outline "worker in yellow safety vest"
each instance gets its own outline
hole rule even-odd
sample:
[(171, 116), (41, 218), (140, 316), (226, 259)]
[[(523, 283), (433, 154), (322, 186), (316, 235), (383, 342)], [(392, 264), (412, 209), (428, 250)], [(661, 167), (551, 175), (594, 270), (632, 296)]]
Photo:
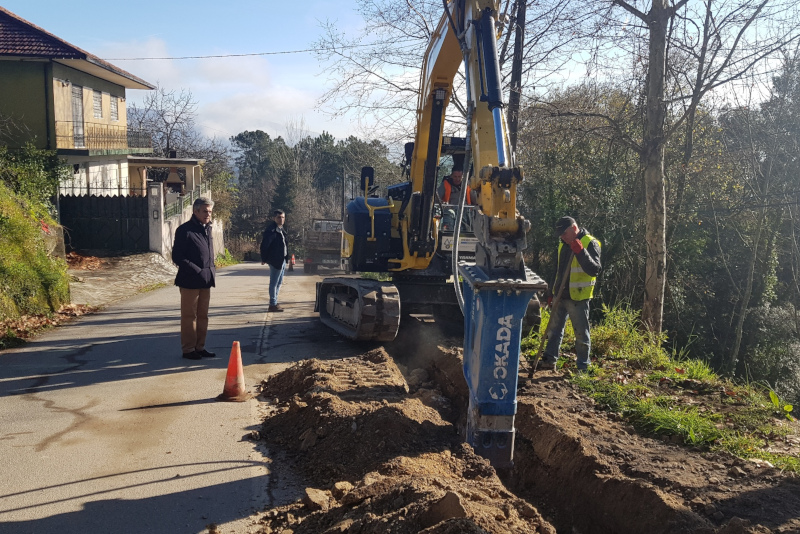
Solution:
[[(591, 363), (590, 350), (589, 304), (593, 295), (597, 276), (601, 269), (601, 243), (584, 229), (579, 227), (573, 217), (565, 216), (556, 221), (555, 234), (559, 238), (557, 275), (553, 287), (556, 292), (562, 285), (563, 276), (569, 276), (556, 305), (552, 310), (548, 330), (549, 334), (546, 347), (538, 367), (542, 369), (554, 369), (558, 358), (567, 316), (570, 318), (576, 338), (577, 369), (584, 372)], [(548, 298), (548, 304), (552, 303), (552, 294)]]

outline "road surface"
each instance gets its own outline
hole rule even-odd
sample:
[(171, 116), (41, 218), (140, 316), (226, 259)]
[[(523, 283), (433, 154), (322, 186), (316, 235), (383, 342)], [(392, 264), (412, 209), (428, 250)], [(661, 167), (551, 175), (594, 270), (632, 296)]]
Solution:
[(260, 428), (263, 404), (257, 398), (241, 403), (216, 402), (215, 397), (221, 393), (233, 341), (240, 341), (247, 388), (252, 392), (264, 377), (304, 358), (345, 358), (359, 349), (323, 327), (313, 313), (314, 283), (320, 277), (287, 272), (280, 300), (287, 312), (266, 314), (268, 274), (262, 265), (247, 263), (221, 270), (212, 293), (208, 349), (217, 353), (219, 358), (191, 361), (180, 358), (178, 289), (173, 286), (142, 294), (47, 333), (22, 348), (0, 353), (0, 454), (2, 458), (0, 493), (0, 534), (49, 533), (206, 533), (209, 524), (217, 524), (222, 532), (255, 532), (250, 515), (260, 509), (296, 500), (304, 488), (270, 464), (280, 451), (266, 451), (248, 437)]

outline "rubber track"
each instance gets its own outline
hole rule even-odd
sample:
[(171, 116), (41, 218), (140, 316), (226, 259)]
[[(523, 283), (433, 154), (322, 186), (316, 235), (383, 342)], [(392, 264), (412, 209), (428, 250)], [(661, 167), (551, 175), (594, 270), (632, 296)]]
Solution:
[[(337, 321), (323, 312), (319, 313), (322, 322), (331, 327), (343, 336), (353, 340), (374, 341), (391, 341), (396, 337), (400, 319), (400, 297), (397, 289), (392, 283), (360, 279), (326, 279), (322, 281), (334, 291), (338, 285), (357, 289), (361, 303), (362, 314), (357, 328)], [(322, 298), (321, 303), (326, 299)]]

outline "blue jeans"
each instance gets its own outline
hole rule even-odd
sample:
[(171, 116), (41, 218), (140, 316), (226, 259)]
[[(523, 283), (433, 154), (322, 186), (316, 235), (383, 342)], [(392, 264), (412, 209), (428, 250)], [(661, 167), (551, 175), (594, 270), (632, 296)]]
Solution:
[(589, 300), (576, 301), (569, 299), (562, 299), (559, 303), (557, 308), (551, 310), (549, 329), (549, 335), (542, 359), (544, 362), (553, 363), (557, 361), (565, 327), (567, 316), (570, 318), (576, 338), (575, 348), (577, 356), (577, 369), (584, 370), (591, 364), (590, 355), (591, 344), (589, 322)]
[(275, 268), (271, 265), (269, 266), (270, 272), (269, 295), (269, 305), (274, 306), (278, 304), (278, 296), (282, 283), (285, 270), (285, 263), (283, 263), (280, 268)]

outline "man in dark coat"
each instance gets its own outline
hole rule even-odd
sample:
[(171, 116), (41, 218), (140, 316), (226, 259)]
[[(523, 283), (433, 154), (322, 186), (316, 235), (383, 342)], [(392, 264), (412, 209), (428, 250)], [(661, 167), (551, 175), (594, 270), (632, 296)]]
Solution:
[(260, 248), (262, 265), (268, 264), (270, 269), (269, 300), (268, 312), (284, 312), (283, 308), (278, 305), (278, 295), (282, 284), (286, 263), (289, 259), (288, 244), (285, 231), (283, 227), (285, 220), (285, 211), (277, 209), (273, 213), (273, 217), (264, 231)]
[(210, 299), (210, 288), (215, 286), (214, 250), (211, 221), (214, 202), (208, 198), (200, 197), (193, 203), (193, 214), (191, 219), (177, 228), (172, 251), (172, 261), (179, 267), (174, 284), (180, 288), (181, 300), (181, 341), (183, 358), (194, 360), (198, 360), (204, 357), (213, 357), (217, 355), (206, 350), (205, 345), (208, 327), (208, 314)]

